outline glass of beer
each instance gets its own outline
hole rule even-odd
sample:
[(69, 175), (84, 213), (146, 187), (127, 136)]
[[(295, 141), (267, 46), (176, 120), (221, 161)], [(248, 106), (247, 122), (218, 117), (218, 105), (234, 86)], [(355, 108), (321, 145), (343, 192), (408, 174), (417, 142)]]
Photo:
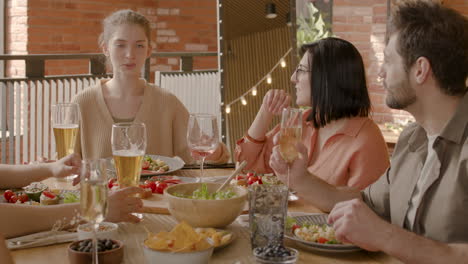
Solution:
[[(78, 104), (74, 103), (60, 103), (52, 106), (52, 126), (54, 134), (56, 150), (56, 160), (60, 159), (74, 152), (74, 149), (78, 132), (80, 116)], [(71, 176), (64, 178), (68, 181), (74, 178), (74, 176)]]
[[(117, 178), (120, 188), (123, 188), (131, 186), (139, 186), (140, 178), (142, 167), (142, 161), (145, 154), (147, 142), (146, 127), (144, 123), (117, 123), (112, 125), (112, 133), (111, 140), (113, 157), (117, 175)], [(134, 214), (141, 218), (142, 214)]]
[(80, 197), (81, 217), (92, 224), (93, 228), (93, 247), (92, 251), (93, 263), (98, 263), (98, 251), (96, 235), (99, 225), (104, 219), (107, 213), (107, 204), (108, 196), (106, 159), (98, 159), (96, 160), (83, 160), (82, 163), (80, 178), (81, 176), (80, 187), (81, 193)]
[(285, 108), (282, 113), (281, 124), (280, 137), (279, 141), (280, 153), (282, 157), (288, 164), (287, 184), (289, 187), (290, 165), (294, 160), (298, 158), (298, 152), (296, 146), (296, 144), (302, 140), (302, 110), (297, 108)]

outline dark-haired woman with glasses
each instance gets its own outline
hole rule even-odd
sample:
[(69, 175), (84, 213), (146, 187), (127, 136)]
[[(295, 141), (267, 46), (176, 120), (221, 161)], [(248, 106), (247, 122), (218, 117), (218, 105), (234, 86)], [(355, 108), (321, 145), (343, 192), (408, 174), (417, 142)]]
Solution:
[[(296, 102), (298, 106), (311, 108), (303, 112), (302, 141), (308, 149), (308, 170), (330, 184), (337, 186), (347, 186), (363, 189), (381, 176), (389, 165), (389, 159), (386, 144), (379, 128), (369, 117), (371, 105), (366, 85), (365, 70), (361, 56), (356, 48), (350, 42), (336, 38), (327, 38), (301, 47), (304, 54), (291, 79), (296, 88)], [(248, 160), (247, 170), (253, 170), (259, 173), (269, 173), (273, 172), (269, 165), (272, 149), (275, 144), (274, 136), (278, 134), (280, 129), (279, 125), (272, 130), (267, 132), (274, 116), (281, 115), (282, 109), (290, 106), (290, 96), (282, 90), (269, 90), (266, 95), (254, 121), (244, 137), (237, 142), (236, 151), (236, 157), (238, 161)]]

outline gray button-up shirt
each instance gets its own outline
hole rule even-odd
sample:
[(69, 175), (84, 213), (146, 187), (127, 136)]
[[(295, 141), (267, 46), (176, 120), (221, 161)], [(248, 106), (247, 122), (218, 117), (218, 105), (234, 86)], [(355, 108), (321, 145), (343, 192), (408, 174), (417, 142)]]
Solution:
[[(437, 138), (433, 146), (437, 155), (433, 169), (437, 172), (432, 173), (421, 188), (421, 201), (417, 208), (415, 220), (412, 231), (438, 241), (447, 242), (468, 242), (468, 93), (465, 94), (454, 115)], [(412, 124), (401, 133), (391, 160), (391, 166), (381, 178), (362, 192), (363, 199), (376, 213), (396, 225), (410, 229), (403, 225), (409, 206), (410, 199), (427, 156), (427, 148), (428, 140), (425, 130), (417, 124)]]

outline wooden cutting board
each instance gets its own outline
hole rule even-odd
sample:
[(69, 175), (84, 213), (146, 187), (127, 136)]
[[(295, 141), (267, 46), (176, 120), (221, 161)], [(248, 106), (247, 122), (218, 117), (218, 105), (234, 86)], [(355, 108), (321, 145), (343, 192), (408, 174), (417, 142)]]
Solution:
[(161, 214), (170, 215), (168, 208), (168, 202), (163, 198), (165, 197), (161, 194), (156, 194), (156, 193), (151, 196), (151, 197), (144, 199), (143, 200), (143, 212), (146, 213)]

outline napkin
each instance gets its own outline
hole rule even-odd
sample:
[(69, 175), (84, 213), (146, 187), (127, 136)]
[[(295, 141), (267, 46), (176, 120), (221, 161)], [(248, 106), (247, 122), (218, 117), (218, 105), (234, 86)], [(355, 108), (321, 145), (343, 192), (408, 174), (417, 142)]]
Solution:
[(77, 232), (59, 231), (47, 231), (28, 235), (14, 238), (7, 240), (7, 247), (12, 250), (21, 249), (57, 244), (69, 242), (77, 240), (78, 236)]

